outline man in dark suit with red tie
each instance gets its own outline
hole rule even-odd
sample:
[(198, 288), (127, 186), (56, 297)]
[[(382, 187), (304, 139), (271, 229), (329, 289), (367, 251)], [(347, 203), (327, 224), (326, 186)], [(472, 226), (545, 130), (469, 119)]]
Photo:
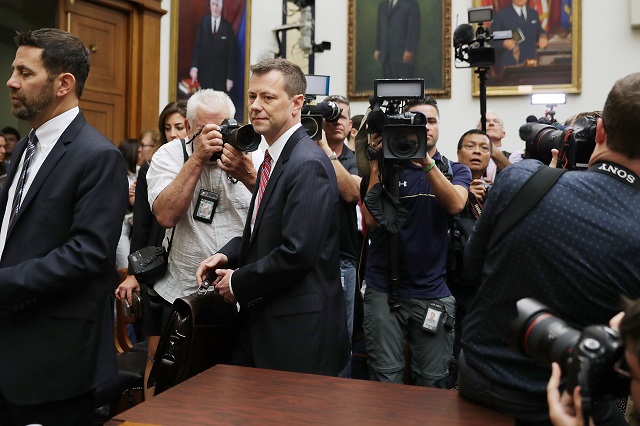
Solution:
[(337, 375), (346, 363), (349, 352), (343, 294), (340, 281), (338, 235), (338, 193), (336, 176), (330, 159), (306, 133), (300, 122), (307, 80), (299, 67), (283, 59), (267, 59), (251, 67), (252, 74), (249, 85), (249, 109), (252, 123), (256, 132), (263, 135), (269, 147), (259, 174), (243, 235), (233, 239), (216, 254), (202, 262), (197, 272), (197, 279), (200, 284), (210, 273), (216, 273), (215, 288), (228, 302), (240, 304), (241, 325), (233, 357), (234, 364), (263, 368), (330, 375)]
[(77, 105), (89, 72), (89, 51), (77, 37), (58, 29), (41, 29), (16, 35), (18, 48), (7, 85), (11, 91), (12, 113), (32, 126), (29, 137), (21, 140), (15, 147), (12, 167), (0, 196), (0, 343), (0, 424), (86, 425), (92, 422), (94, 388), (117, 375), (113, 337), (113, 290), (116, 284), (115, 253), (127, 200), (126, 167), (122, 155), (108, 139), (87, 123)]
[(237, 42), (234, 30), (231, 24), (221, 16), (223, 4), (223, 0), (209, 0), (211, 14), (203, 17), (197, 31), (192, 54), (192, 63), (190, 73), (193, 82), (199, 82), (202, 88), (210, 88), (229, 93), (233, 86), (236, 66)]

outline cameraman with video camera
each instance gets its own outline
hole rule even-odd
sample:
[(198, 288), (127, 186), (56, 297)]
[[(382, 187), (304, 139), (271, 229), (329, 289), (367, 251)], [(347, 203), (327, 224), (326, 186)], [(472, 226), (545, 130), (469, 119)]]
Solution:
[[(449, 216), (460, 212), (466, 204), (471, 175), (467, 166), (454, 162), (444, 161), (436, 146), (439, 135), (439, 112), (436, 101), (430, 97), (407, 100), (404, 110), (423, 114), (426, 119), (426, 154), (423, 159), (397, 160), (399, 181), (391, 184), (398, 185), (400, 206), (406, 210), (406, 221), (397, 232), (398, 249), (397, 258), (398, 263), (397, 304), (392, 304), (390, 296), (395, 292), (393, 269), (389, 264), (394, 252), (390, 247), (397, 235), (381, 224), (363, 204), (363, 215), (370, 230), (371, 243), (368, 249), (365, 275), (366, 289), (364, 299), (364, 327), (370, 375), (371, 380), (399, 383), (404, 382), (404, 346), (407, 339), (411, 352), (411, 384), (432, 387), (448, 387), (449, 363), (452, 356), (454, 336), (455, 302), (445, 280), (448, 240), (447, 233)], [(370, 174), (362, 180), (367, 192), (384, 179), (382, 175), (388, 172), (386, 157), (381, 168), (383, 157), (382, 134), (369, 134)], [(435, 327), (427, 320), (433, 316)], [(450, 181), (441, 170), (452, 176)]]
[[(630, 397), (627, 404), (627, 413), (629, 417), (629, 424), (635, 426), (639, 424), (637, 408), (640, 404), (640, 299), (633, 301), (626, 301), (625, 311), (617, 315), (610, 321), (609, 326), (620, 331), (620, 338), (625, 348), (624, 354), (615, 367), (615, 373), (630, 380)], [(565, 390), (561, 395), (559, 389), (561, 374), (560, 366), (554, 362), (552, 366), (552, 373), (547, 386), (547, 396), (550, 419), (554, 426), (584, 426), (582, 395), (582, 390), (578, 385), (574, 388), (573, 393), (569, 393)], [(593, 419), (589, 419), (589, 424), (594, 425)]]
[(546, 166), (536, 160), (524, 160), (505, 169), (496, 180), (466, 249), (465, 264), (473, 271), (479, 286), (462, 328), (462, 349), (459, 362), (458, 383), (462, 396), (515, 417), (519, 424), (550, 424), (545, 390), (550, 368), (509, 349), (507, 331), (510, 323), (516, 316), (516, 302), (524, 297), (534, 298), (561, 315), (572, 328), (581, 329), (590, 324), (605, 323), (617, 312), (620, 293), (634, 299), (640, 297), (640, 264), (637, 259), (640, 248), (640, 143), (638, 137), (640, 133), (640, 74), (633, 74), (617, 81), (607, 97), (602, 118), (598, 118), (594, 138), (595, 148), (588, 162), (588, 170), (565, 172), (532, 209), (489, 248), (488, 242), (518, 191), (535, 172)]

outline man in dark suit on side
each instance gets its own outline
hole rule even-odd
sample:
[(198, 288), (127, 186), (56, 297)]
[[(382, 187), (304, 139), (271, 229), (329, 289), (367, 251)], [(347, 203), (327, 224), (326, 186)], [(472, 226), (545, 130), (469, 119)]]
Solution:
[(197, 31), (192, 54), (192, 63), (190, 73), (193, 82), (199, 82), (202, 88), (210, 88), (229, 93), (233, 86), (235, 76), (237, 47), (236, 37), (232, 25), (221, 16), (223, 4), (223, 0), (209, 0), (211, 14), (203, 17)]
[(297, 65), (282, 59), (268, 59), (252, 66), (248, 93), (251, 121), (256, 132), (263, 135), (269, 147), (260, 170), (242, 237), (235, 237), (216, 254), (202, 262), (197, 272), (199, 285), (209, 274), (216, 273), (215, 288), (228, 301), (240, 305), (240, 329), (233, 357), (234, 364), (262, 368), (330, 375), (337, 375), (346, 363), (349, 352), (343, 294), (340, 281), (338, 234), (338, 193), (336, 175), (330, 159), (315, 142), (309, 138), (300, 122), (306, 84), (305, 76)]
[(374, 59), (382, 65), (384, 78), (405, 78), (414, 77), (415, 57), (420, 35), (420, 10), (417, 0), (382, 0), (379, 5)]
[(12, 113), (32, 126), (30, 134), (16, 145), (12, 167), (0, 196), (1, 227), (0, 232), (0, 393), (0, 424), (86, 425), (92, 422), (94, 388), (117, 375), (113, 337), (112, 293), (116, 283), (115, 252), (127, 199), (126, 168), (121, 154), (108, 139), (87, 123), (77, 106), (89, 71), (89, 52), (80, 40), (72, 34), (56, 29), (41, 29), (16, 35), (17, 51), (7, 85), (11, 91)]

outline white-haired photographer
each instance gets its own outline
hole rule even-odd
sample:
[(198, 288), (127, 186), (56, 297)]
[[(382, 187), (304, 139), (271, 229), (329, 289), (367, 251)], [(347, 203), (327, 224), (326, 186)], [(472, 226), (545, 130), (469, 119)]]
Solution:
[[(630, 379), (630, 395), (627, 405), (626, 417), (629, 425), (635, 426), (640, 424), (640, 416), (635, 408), (640, 406), (640, 299), (633, 301), (627, 301), (625, 311), (620, 313), (611, 319), (609, 323), (610, 327), (619, 330), (625, 349), (624, 358), (615, 366), (615, 374), (619, 374)], [(566, 391), (560, 392), (561, 369), (557, 363), (552, 363), (552, 373), (547, 386), (547, 397), (549, 408), (549, 416), (554, 426), (581, 426), (585, 424), (582, 408), (583, 408), (580, 386), (576, 386), (572, 394)], [(590, 417), (588, 425), (596, 425)]]

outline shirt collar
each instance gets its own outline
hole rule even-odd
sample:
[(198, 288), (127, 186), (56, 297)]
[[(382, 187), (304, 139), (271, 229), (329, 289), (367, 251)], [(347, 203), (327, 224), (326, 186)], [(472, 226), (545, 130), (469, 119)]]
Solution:
[(292, 134), (300, 127), (301, 127), (301, 123), (297, 123), (294, 125), (284, 133), (272, 144), (268, 148), (269, 153), (272, 159), (272, 165), (276, 164), (281, 153)]
[(47, 151), (57, 142), (62, 134), (79, 113), (79, 108), (77, 106), (57, 116), (50, 119), (35, 130), (36, 135), (38, 139), (38, 144), (42, 150)]

